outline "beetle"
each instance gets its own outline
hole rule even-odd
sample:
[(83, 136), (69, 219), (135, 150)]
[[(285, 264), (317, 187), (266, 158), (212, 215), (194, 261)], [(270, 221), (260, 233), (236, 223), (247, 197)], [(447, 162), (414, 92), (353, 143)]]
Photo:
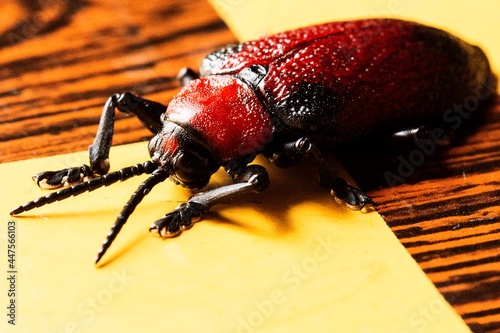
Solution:
[[(97, 254), (96, 263), (100, 260), (135, 208), (153, 187), (168, 178), (175, 183), (191, 189), (201, 189), (208, 183), (212, 174), (222, 166), (234, 183), (196, 194), (151, 225), (150, 231), (164, 238), (175, 236), (187, 229), (214, 205), (230, 197), (267, 189), (270, 183), (266, 168), (251, 163), (257, 154), (262, 154), (279, 166), (287, 166), (304, 157), (310, 157), (317, 170), (321, 186), (329, 190), (336, 199), (354, 209), (360, 210), (373, 204), (370, 197), (338, 176), (322, 157), (322, 151), (384, 128), (384, 132), (413, 139), (426, 138), (425, 121), (440, 115), (452, 105), (463, 102), (465, 98), (490, 82), (492, 75), (487, 58), (482, 50), (444, 31), (412, 22), (393, 19), (364, 19), (352, 21), (326, 23), (280, 33), (257, 40), (230, 45), (208, 54), (202, 62), (199, 73), (187, 68), (180, 71), (179, 78), (183, 87), (167, 106), (126, 92), (111, 96), (104, 105), (95, 140), (89, 147), (90, 165), (38, 173), (32, 178), (42, 188), (67, 187), (18, 207), (12, 211), (13, 215), (142, 174), (150, 174), (127, 202)], [(136, 115), (155, 135), (148, 144), (151, 160), (110, 173), (108, 155), (112, 142), (115, 110)]]

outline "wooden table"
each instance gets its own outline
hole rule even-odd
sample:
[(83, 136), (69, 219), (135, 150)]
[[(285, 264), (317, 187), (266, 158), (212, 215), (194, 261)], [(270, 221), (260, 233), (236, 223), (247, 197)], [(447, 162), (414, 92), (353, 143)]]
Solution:
[[(8, 162), (87, 149), (94, 136), (104, 100), (113, 93), (130, 91), (167, 103), (179, 88), (175, 77), (179, 69), (185, 66), (196, 68), (205, 54), (236, 39), (209, 5), (204, 0), (148, 2), (127, 2), (123, 8), (119, 2), (108, 0), (82, 1), (50, 1), (42, 6), (37, 2), (17, 0), (0, 4), (3, 19), (0, 23), (0, 162)], [(388, 171), (397, 172), (399, 155), (389, 156), (379, 150), (360, 146), (358, 150), (338, 154), (352, 176), (377, 202), (377, 209), (397, 236), (442, 293), (475, 332), (500, 332), (500, 98), (485, 110), (485, 118), (474, 132), (465, 138), (461, 144), (429, 157), (405, 178), (405, 183), (389, 186), (384, 174)], [(135, 118), (117, 113), (114, 144), (124, 144), (148, 139), (151, 135)]]

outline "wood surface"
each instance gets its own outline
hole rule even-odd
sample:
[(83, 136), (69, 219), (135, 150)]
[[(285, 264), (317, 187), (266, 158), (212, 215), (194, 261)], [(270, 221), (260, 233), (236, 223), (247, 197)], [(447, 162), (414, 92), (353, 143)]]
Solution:
[[(76, 151), (85, 150), (94, 138), (103, 103), (112, 93), (130, 91), (164, 103), (168, 102), (179, 89), (175, 76), (183, 66), (197, 68), (204, 54), (236, 40), (211, 7), (204, 0), (147, 2), (123, 2), (108, 0), (53, 0), (45, 3), (27, 0), (1, 2), (0, 46), (0, 162), (7, 162)], [(397, 173), (400, 155), (387, 153), (378, 147), (360, 146), (337, 154), (357, 183), (372, 196), (381, 215), (440, 291), (475, 332), (500, 332), (500, 99), (496, 98), (490, 106), (483, 109), (484, 117), (475, 129), (456, 146), (431, 154), (405, 178), (405, 183), (390, 187), (384, 175), (389, 171)], [(113, 144), (122, 144), (146, 140), (151, 134), (134, 118), (118, 113)], [(401, 154), (402, 158), (409, 157), (410, 151)]]

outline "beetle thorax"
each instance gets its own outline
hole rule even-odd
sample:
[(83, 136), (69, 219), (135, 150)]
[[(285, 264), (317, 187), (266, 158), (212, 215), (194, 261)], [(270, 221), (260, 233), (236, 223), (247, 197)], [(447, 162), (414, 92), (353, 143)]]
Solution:
[(209, 146), (216, 158), (221, 164), (256, 152), (262, 149), (271, 137), (273, 126), (271, 117), (259, 100), (252, 88), (235, 77), (228, 75), (223, 75), (197, 79), (192, 81), (182, 89), (169, 105), (166, 114), (166, 118), (193, 133), (205, 144)]

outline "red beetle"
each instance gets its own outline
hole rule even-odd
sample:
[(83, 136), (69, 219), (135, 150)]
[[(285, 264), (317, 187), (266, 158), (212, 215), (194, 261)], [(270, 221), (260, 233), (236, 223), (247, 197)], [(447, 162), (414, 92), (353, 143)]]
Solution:
[[(372, 203), (370, 198), (338, 176), (323, 160), (319, 147), (329, 148), (383, 128), (386, 132), (420, 139), (428, 133), (422, 125), (426, 119), (439, 117), (454, 104), (459, 104), (479, 90), (491, 87), (492, 76), (487, 58), (480, 48), (471, 45), (444, 31), (407, 21), (384, 19), (368, 19), (355, 21), (327, 23), (281, 33), (258, 40), (227, 46), (208, 55), (200, 67), (200, 79), (193, 70), (184, 69), (179, 78), (185, 86), (167, 107), (128, 93), (117, 94), (110, 97), (104, 107), (95, 141), (89, 148), (90, 165), (36, 174), (33, 179), (44, 189), (72, 185), (14, 209), (12, 215), (144, 173), (151, 174), (132, 196), (115, 222), (97, 257), (98, 262), (137, 205), (154, 186), (168, 178), (176, 183), (189, 188), (202, 188), (208, 183), (212, 174), (223, 166), (235, 183), (197, 194), (153, 224), (149, 229), (163, 237), (174, 236), (188, 227), (213, 205), (230, 196), (267, 188), (269, 184), (267, 172), (262, 166), (249, 164), (259, 152), (279, 165), (288, 165), (303, 156), (311, 157), (317, 168), (321, 185), (354, 210)], [(109, 166), (108, 155), (112, 139), (115, 109), (136, 115), (155, 135), (149, 145), (152, 160), (108, 174)], [(102, 175), (87, 182), (84, 178)]]

